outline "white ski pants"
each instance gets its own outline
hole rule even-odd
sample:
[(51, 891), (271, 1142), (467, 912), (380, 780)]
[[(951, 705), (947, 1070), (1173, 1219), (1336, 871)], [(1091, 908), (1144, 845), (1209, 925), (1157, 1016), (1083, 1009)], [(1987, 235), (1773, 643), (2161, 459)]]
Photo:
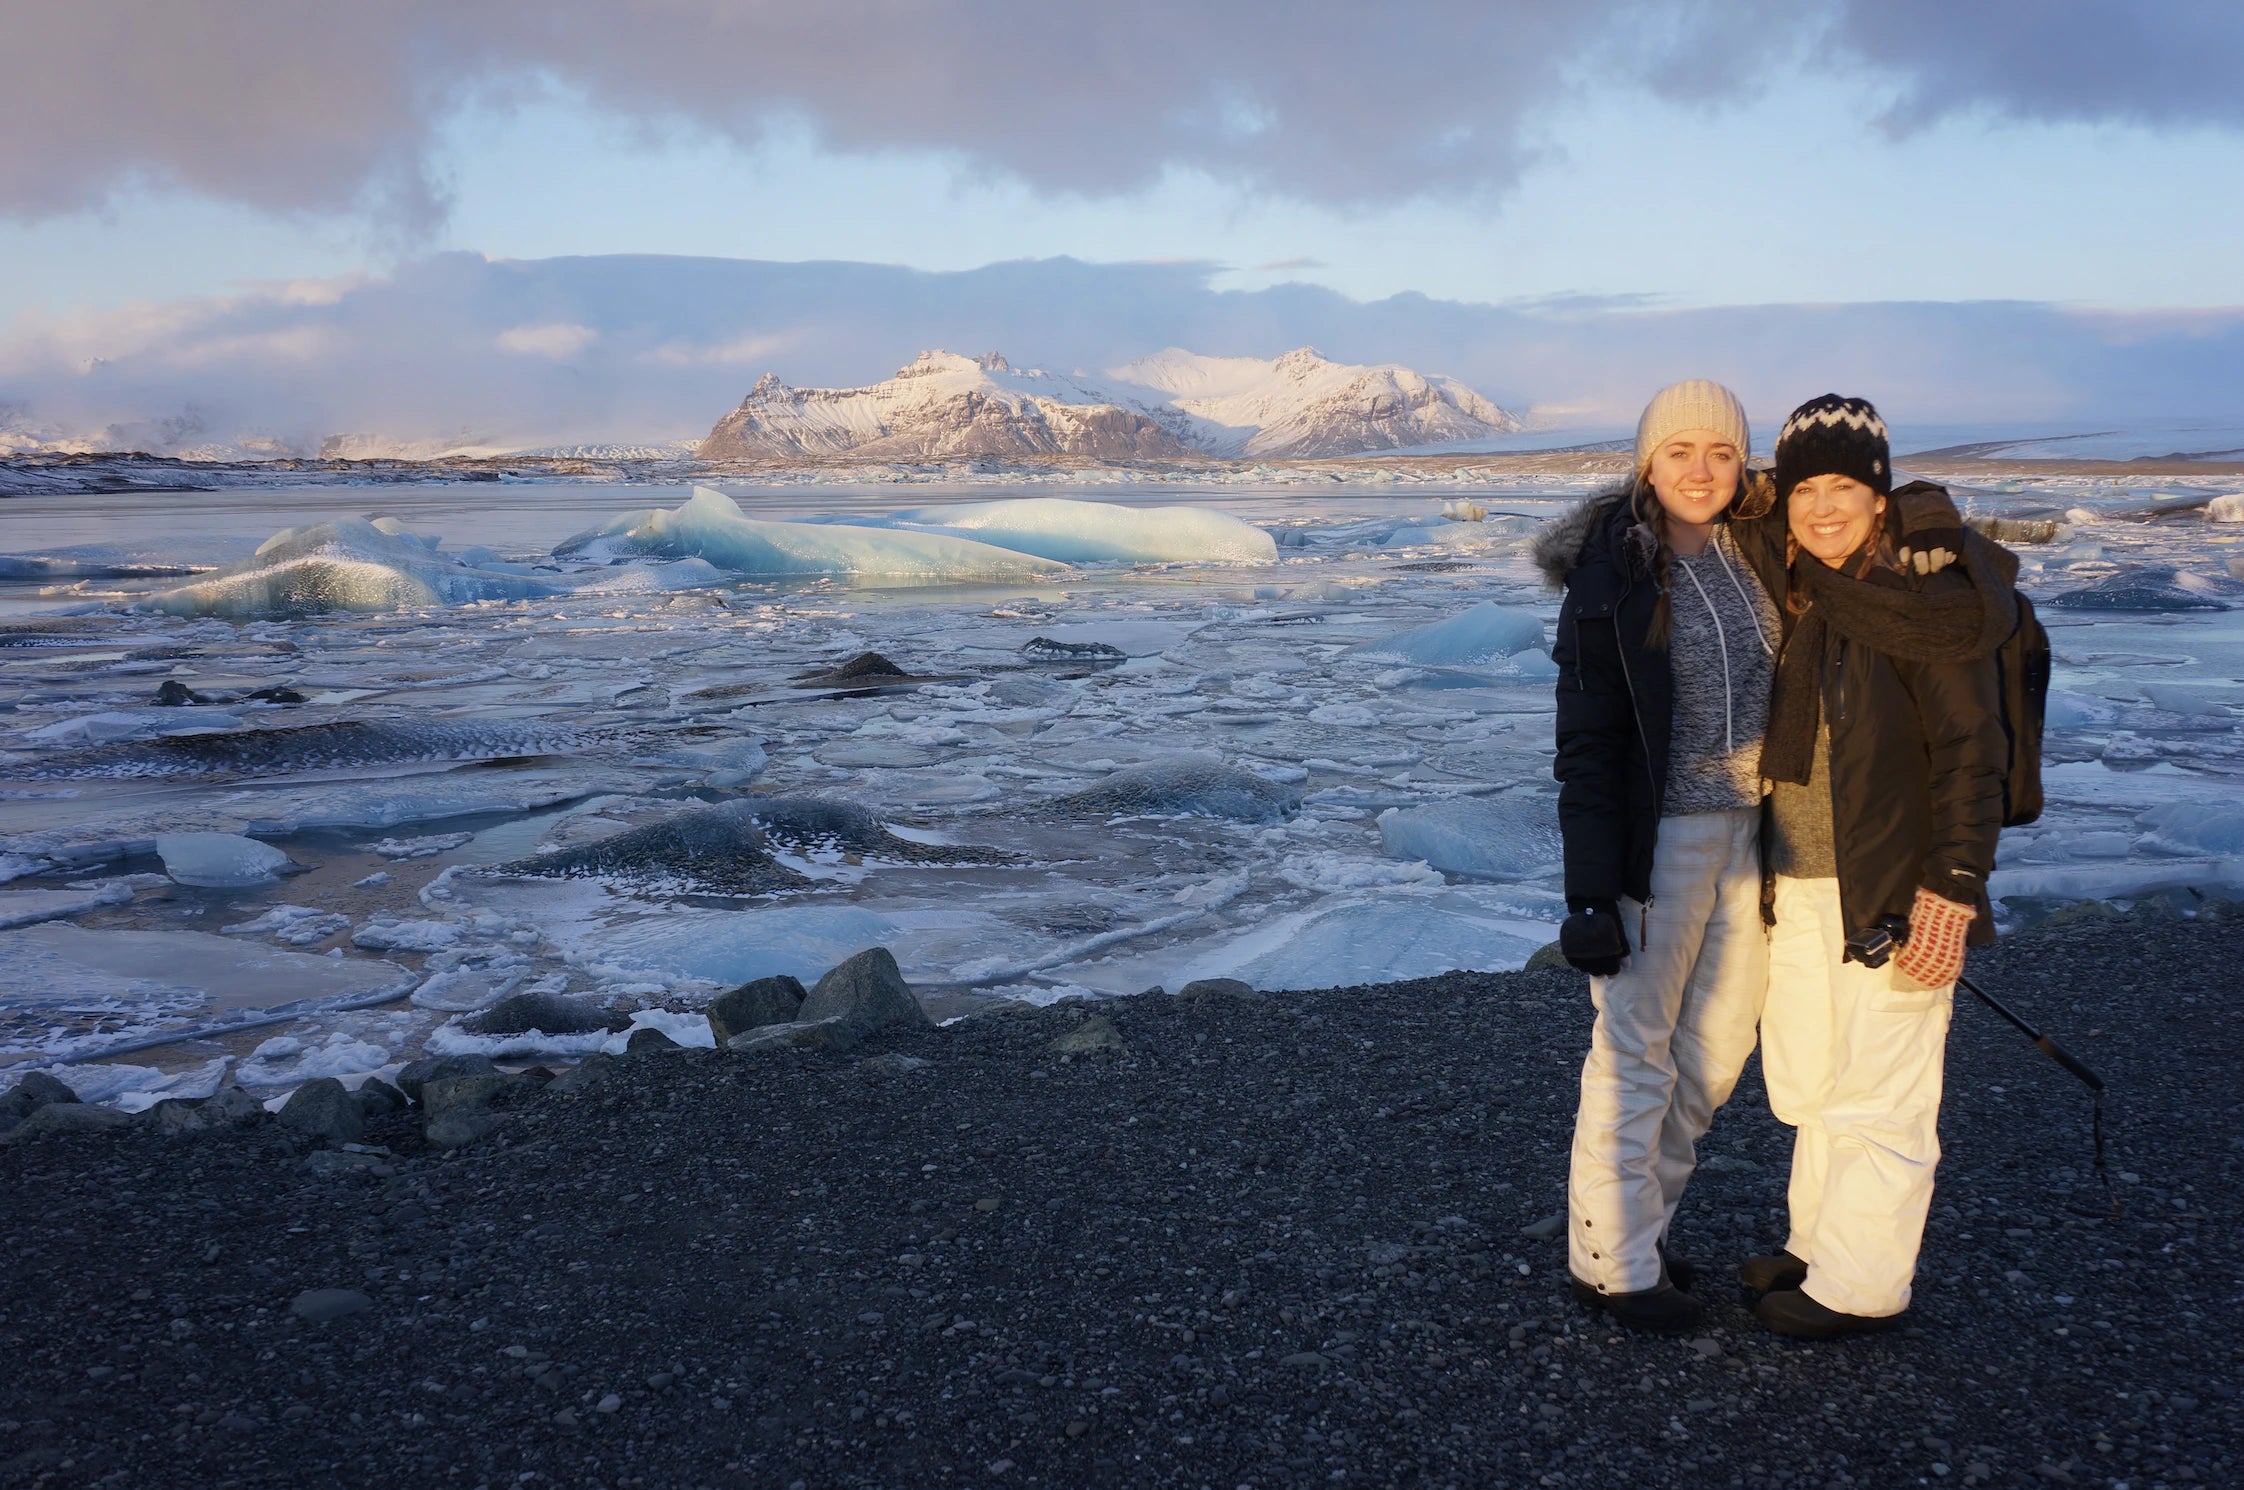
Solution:
[(1836, 879), (1798, 880), (1779, 876), (1776, 891), (1769, 992), (1761, 1029), (1763, 1070), (1774, 1115), (1797, 1130), (1788, 1195), (1791, 1229), (1787, 1250), (1810, 1265), (1804, 1289), (1814, 1300), (1840, 1313), (1887, 1317), (1906, 1310), (1940, 1155), (1937, 1128), (1954, 985), (1925, 989), (1888, 966), (1877, 970), (1842, 961), (1845, 934)]
[(1754, 1046), (1768, 975), (1768, 944), (1760, 914), (1759, 807), (1665, 818), (1659, 824), (1648, 905), (1619, 902), (1633, 952), (1617, 975), (1590, 981), (1596, 1017), (1582, 1077), (1569, 1180), (1569, 1261), (1574, 1277), (1609, 1294), (1654, 1288), (1664, 1277), (1659, 1249), (1696, 1162), (1695, 1145), (1733, 1089)]

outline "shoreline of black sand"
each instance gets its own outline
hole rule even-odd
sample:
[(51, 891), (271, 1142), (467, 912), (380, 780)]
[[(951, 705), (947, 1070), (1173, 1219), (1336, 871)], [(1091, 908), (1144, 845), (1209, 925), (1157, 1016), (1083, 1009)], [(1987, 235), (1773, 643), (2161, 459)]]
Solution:
[[(1994, 1015), (1959, 997), (1941, 1132), (1946, 1150), (1909, 1331), (1809, 1346), (1759, 1332), (1728, 1281), (1739, 1259), (1780, 1242), (1788, 1135), (1768, 1115), (1755, 1067), (1707, 1139), (1675, 1242), (1702, 1267), (1713, 1325), (1694, 1341), (1633, 1337), (1566, 1300), (1562, 1245), (1521, 1231), (1558, 1210), (1588, 1000), (1570, 972), (1451, 976), (1367, 990), (1101, 1002), (1127, 1052), (1062, 1060), (1048, 1045), (1094, 1011), (1076, 1004), (975, 1018), (928, 1034), (882, 1033), (851, 1054), (670, 1052), (622, 1057), (597, 1078), (525, 1101), (485, 1142), (439, 1154), (401, 1114), (366, 1135), (395, 1154), (358, 1173), (307, 1169), (315, 1145), (274, 1125), (181, 1138), (135, 1129), (0, 1146), (7, 1253), (0, 1312), (0, 1481), (12, 1486), (453, 1486), (1566, 1485), (1570, 1486), (2217, 1485), (2243, 1483), (2239, 1017), (2244, 921), (2082, 918), (2006, 940), (1970, 969), (2104, 1074), (2117, 1219), (2090, 1173), (2087, 1095)], [(357, 1289), (372, 1307), (320, 1324), (291, 1310), (305, 1289)]]

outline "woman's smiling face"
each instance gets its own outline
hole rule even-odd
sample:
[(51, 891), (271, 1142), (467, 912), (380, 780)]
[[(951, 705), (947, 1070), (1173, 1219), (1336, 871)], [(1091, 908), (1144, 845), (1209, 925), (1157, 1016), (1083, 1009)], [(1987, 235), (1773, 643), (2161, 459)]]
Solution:
[(1669, 437), (1654, 450), (1646, 478), (1670, 517), (1698, 528), (1715, 522), (1737, 493), (1744, 466), (1743, 455), (1727, 437), (1710, 430), (1684, 430)]
[(1868, 541), (1878, 516), (1885, 510), (1886, 500), (1865, 484), (1834, 472), (1798, 482), (1788, 497), (1788, 521), (1791, 535), (1802, 549), (1834, 568)]

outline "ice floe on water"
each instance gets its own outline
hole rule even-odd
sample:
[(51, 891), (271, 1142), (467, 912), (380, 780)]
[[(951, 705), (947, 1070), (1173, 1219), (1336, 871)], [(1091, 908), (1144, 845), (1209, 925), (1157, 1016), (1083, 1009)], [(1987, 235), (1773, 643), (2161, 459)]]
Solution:
[(1033, 498), (911, 509), (896, 513), (888, 521), (911, 530), (949, 534), (1071, 565), (1104, 562), (1163, 563), (1268, 564), (1276, 559), (1276, 545), (1269, 533), (1222, 512), (1190, 507), (1139, 508), (1055, 498)]
[(612, 560), (634, 558), (697, 559), (733, 575), (757, 577), (840, 576), (918, 582), (1019, 581), (1050, 573), (1054, 565), (1009, 548), (946, 534), (843, 525), (764, 521), (747, 517), (731, 497), (699, 486), (680, 507), (628, 513), (566, 541), (555, 550), (558, 556)]
[(249, 559), (178, 587), (152, 594), (142, 604), (178, 616), (275, 617), (336, 612), (374, 612), (550, 596), (556, 587), (540, 578), (479, 567), (438, 552), (436, 540), (409, 533), (391, 520), (346, 519), (278, 532)]
[[(289, 534), (141, 544), (169, 573), (84, 555), (85, 573), (0, 568), (0, 1061), (139, 1051), (98, 1081), (120, 1105), (210, 1068), (276, 1096), (317, 1070), (352, 1079), (429, 1049), (555, 1060), (621, 1044), (620, 1021), (706, 1038), (700, 1004), (741, 980), (781, 972), (809, 981), (864, 947), (882, 944), (945, 1015), (994, 997), (1046, 1000), (1233, 975), (1276, 989), (1520, 965), (1564, 916), (1550, 763), (1555, 603), (1523, 552), (1538, 519), (1568, 508), (1588, 479), (1472, 495), (1230, 491), (1140, 507), (1044, 498), (961, 502), (666, 493), (628, 515), (611, 487), (560, 513), (504, 487), (462, 545), (363, 511), (373, 493), (342, 488), (294, 504)], [(2007, 522), (2056, 648), (2044, 820), (2007, 834), (1994, 888), (2007, 926), (2084, 895), (2190, 909), (2197, 894), (2244, 894), (2244, 823), (2231, 804), (2244, 767), (2244, 532), (2204, 485), (2139, 489), (2037, 479), (1964, 495), (1974, 518)], [(22, 615), (23, 597), (61, 580), (71, 614)], [(41, 565), (100, 535), (56, 528)], [(156, 532), (174, 510), (148, 497), (143, 525)]]
[(182, 832), (157, 835), (154, 847), (167, 875), (179, 884), (208, 888), (237, 888), (271, 882), (293, 864), (285, 852), (245, 836), (211, 832)]

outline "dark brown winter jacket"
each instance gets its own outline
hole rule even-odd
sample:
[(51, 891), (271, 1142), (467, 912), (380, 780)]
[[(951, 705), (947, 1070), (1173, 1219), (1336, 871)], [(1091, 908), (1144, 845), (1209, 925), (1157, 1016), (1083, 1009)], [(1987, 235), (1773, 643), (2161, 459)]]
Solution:
[[(2003, 778), (2010, 756), (1993, 653), (1971, 661), (1921, 662), (1897, 658), (1831, 629), (1825, 630), (1819, 670), (1822, 717), (1829, 725), (1834, 844), (1843, 923), (1849, 937), (1883, 923), (1905, 927), (1919, 886), (1978, 909), (1967, 941), (1983, 946), (1996, 938), (1986, 886), (1994, 864), (2003, 811)], [(1883, 582), (1929, 595), (1972, 591), (1975, 578), (1960, 566), (1917, 581), (1885, 573)], [(1787, 611), (1786, 646), (1801, 632)]]

